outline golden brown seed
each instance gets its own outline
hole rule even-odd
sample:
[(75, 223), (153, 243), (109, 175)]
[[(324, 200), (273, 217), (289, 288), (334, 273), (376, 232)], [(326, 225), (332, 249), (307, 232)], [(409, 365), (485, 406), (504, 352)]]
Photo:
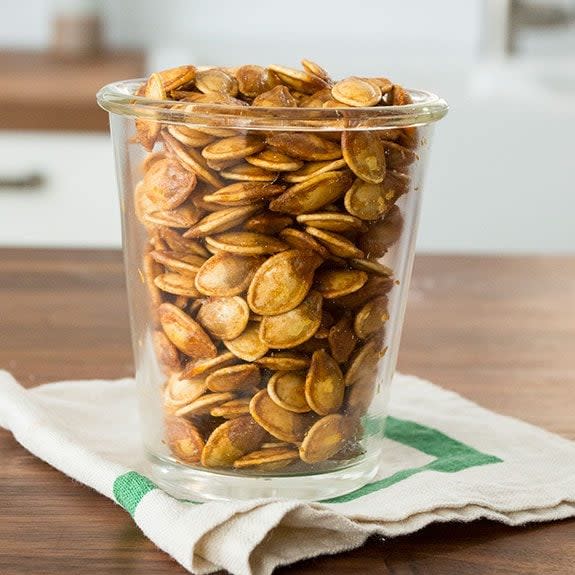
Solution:
[(403, 171), (419, 158), (416, 153), (405, 147), (390, 141), (382, 141), (386, 157), (386, 164), (390, 169), (395, 170)]
[(305, 380), (305, 396), (307, 403), (314, 411), (320, 415), (324, 415), (337, 412), (341, 406), (343, 402), (345, 387), (343, 375), (336, 361), (324, 350), (319, 350), (313, 353), (310, 367)]
[(193, 402), (204, 394), (207, 390), (207, 385), (203, 378), (182, 379), (180, 373), (172, 373), (168, 380), (164, 393), (165, 407), (172, 409), (178, 409)]
[(289, 411), (276, 404), (270, 397), (266, 389), (259, 391), (251, 400), (250, 405), (250, 414), (259, 425), (272, 435), (282, 441), (292, 443), (301, 441), (304, 437), (306, 431), (316, 418), (310, 414), (300, 414)]
[(393, 192), (387, 191), (383, 184), (377, 184), (369, 183), (357, 178), (345, 195), (344, 201), (346, 210), (351, 214), (363, 220), (374, 220), (378, 219), (389, 210), (395, 200), (395, 196)]
[(201, 217), (201, 211), (192, 203), (186, 202), (186, 203), (173, 210), (165, 210), (153, 211), (144, 215), (144, 220), (148, 223), (163, 226), (181, 228), (189, 227), (195, 224)]
[(206, 146), (202, 151), (202, 156), (208, 160), (222, 161), (223, 160), (238, 160), (257, 153), (265, 148), (265, 141), (262, 137), (252, 134), (243, 134), (221, 139)]
[[(152, 150), (160, 132), (161, 124), (155, 121), (138, 118), (135, 122), (137, 139), (142, 146), (148, 151)], [(154, 72), (149, 78), (144, 86), (142, 95), (146, 98), (156, 100), (162, 100), (166, 99), (166, 95), (160, 75)]]
[(392, 245), (400, 238), (403, 225), (403, 220), (400, 209), (396, 206), (393, 206), (386, 215), (383, 221), (374, 222), (369, 226), (368, 230), (359, 237), (357, 241), (358, 247), (363, 250), (367, 258), (378, 258), (384, 256), (390, 246)]
[(352, 181), (350, 173), (341, 171), (336, 171), (319, 174), (310, 178), (303, 182), (293, 185), (282, 194), (270, 202), (269, 206), (271, 210), (297, 215), (316, 211), (321, 208), (337, 200), (350, 188)]
[(297, 371), (277, 371), (269, 380), (267, 386), (268, 395), (279, 406), (289, 411), (297, 413), (305, 413), (310, 411), (311, 409), (306, 400), (305, 389), (306, 377), (305, 372)]
[(368, 276), (365, 272), (353, 270), (324, 270), (316, 275), (316, 279), (315, 288), (321, 293), (324, 298), (337, 298), (354, 292), (360, 289), (368, 280)]
[(204, 442), (196, 427), (189, 421), (175, 417), (167, 417), (165, 426), (167, 443), (170, 449), (175, 456), (188, 463), (198, 463), (204, 446)]
[(258, 385), (260, 381), (260, 371), (259, 367), (253, 364), (242, 364), (233, 366), (221, 368), (207, 376), (206, 381), (207, 387), (214, 392), (221, 392), (240, 391), (254, 387)]
[(281, 349), (292, 348), (313, 337), (321, 323), (322, 297), (318, 292), (310, 291), (304, 300), (298, 306), (291, 310), (278, 315), (264, 317), (260, 323), (260, 339), (272, 348)]
[(201, 396), (197, 399), (178, 409), (175, 413), (176, 416), (181, 417), (195, 416), (208, 414), (215, 407), (230, 400), (234, 399), (234, 394), (230, 392), (223, 392), (221, 393), (207, 393)]
[(305, 132), (275, 132), (268, 136), (267, 141), (269, 145), (292, 157), (308, 161), (336, 160), (342, 157), (342, 152), (339, 145), (327, 139), (322, 138), (316, 134)]
[(231, 467), (235, 461), (247, 453), (258, 449), (265, 438), (266, 433), (254, 420), (251, 416), (247, 415), (229, 420), (216, 428), (209, 437), (202, 452), (201, 459), (202, 465), (210, 468)]
[(378, 184), (384, 181), (386, 173), (386, 161), (385, 150), (382, 142), (378, 136), (373, 132), (367, 131), (343, 131), (341, 143), (343, 156), (350, 169), (362, 180), (371, 183)]
[(294, 371), (306, 369), (309, 367), (310, 361), (305, 355), (289, 352), (276, 352), (272, 355), (263, 357), (257, 360), (257, 363), (261, 366), (267, 369), (277, 371)]
[(185, 169), (178, 163), (172, 160), (164, 159), (154, 163), (151, 168), (147, 171), (143, 181), (145, 189), (145, 192), (157, 210), (168, 210), (175, 209), (185, 201), (195, 187), (197, 182), (195, 174)]
[(382, 93), (378, 85), (367, 81), (357, 77), (350, 77), (336, 83), (331, 90), (332, 96), (339, 102), (356, 107), (370, 107), (376, 105), (381, 101)]
[(388, 103), (392, 105), (403, 105), (412, 104), (413, 101), (410, 95), (403, 87), (398, 84), (394, 84), (392, 88), (388, 97)]
[(347, 165), (344, 159), (340, 158), (341, 159), (322, 161), (310, 162), (306, 162), (301, 168), (296, 171), (285, 174), (283, 176), (284, 181), (291, 183), (299, 183), (307, 180), (313, 176), (332, 171), (339, 170)]
[(272, 236), (250, 232), (227, 232), (213, 236), (207, 236), (205, 242), (209, 245), (230, 253), (242, 255), (250, 255), (271, 254), (287, 250), (289, 246), (284, 242)]
[(185, 238), (175, 231), (168, 227), (160, 226), (158, 230), (160, 238), (164, 240), (170, 250), (177, 252), (190, 252), (193, 254), (201, 256), (206, 258), (209, 257), (209, 253), (200, 242), (191, 239)]
[(286, 215), (266, 211), (254, 215), (244, 222), (244, 230), (267, 234), (275, 234), (293, 223), (292, 218)]
[(329, 346), (332, 357), (339, 363), (343, 363), (348, 360), (352, 353), (358, 340), (353, 330), (353, 321), (350, 313), (345, 313), (339, 321), (329, 329), (328, 340)]
[(202, 148), (212, 142), (215, 138), (215, 136), (210, 135), (186, 126), (176, 125), (171, 125), (167, 127), (167, 131), (177, 140), (186, 146), (197, 148)]
[(143, 283), (145, 283), (150, 299), (150, 303), (155, 307), (159, 306), (162, 302), (162, 295), (155, 283), (155, 277), (162, 273), (163, 269), (161, 265), (156, 262), (150, 253), (144, 254), (142, 269), (139, 273)]
[(163, 70), (159, 74), (164, 90), (168, 93), (174, 90), (180, 89), (188, 85), (193, 83), (196, 75), (196, 68), (191, 65), (186, 65)]
[(224, 169), (228, 168), (236, 164), (239, 161), (236, 159), (228, 159), (226, 160), (206, 160), (208, 167), (209, 167), (217, 171), (220, 171)]
[(217, 354), (216, 348), (201, 326), (187, 314), (175, 306), (169, 303), (163, 303), (158, 309), (160, 322), (165, 333), (168, 338), (177, 348), (185, 354), (193, 358), (215, 357)]
[(308, 431), (299, 449), (300, 458), (307, 463), (317, 463), (328, 459), (339, 451), (343, 447), (346, 440), (344, 423), (345, 419), (341, 414), (330, 414), (317, 421)]
[(241, 162), (228, 168), (222, 169), (220, 173), (221, 176), (228, 180), (251, 182), (273, 182), (277, 180), (279, 174), (259, 167), (246, 162)]
[(309, 214), (301, 214), (296, 218), (299, 223), (319, 229), (338, 232), (351, 232), (361, 230), (364, 225), (362, 221), (354, 216), (347, 214), (335, 212), (317, 212)]
[(310, 74), (318, 77), (328, 83), (330, 83), (331, 79), (329, 75), (326, 70), (313, 61), (306, 59), (302, 59), (301, 62), (303, 69)]
[(179, 353), (177, 349), (170, 341), (162, 331), (156, 330), (153, 335), (153, 343), (155, 352), (159, 362), (164, 369), (171, 370), (176, 370), (181, 369)]
[(278, 447), (263, 449), (252, 452), (240, 458), (234, 462), (234, 468), (239, 469), (246, 469), (257, 468), (257, 472), (268, 471), (275, 471), (286, 467), (291, 463), (299, 458), (299, 454), (298, 450), (291, 447), (285, 447)]
[(389, 267), (382, 264), (376, 261), (359, 258), (350, 260), (350, 265), (357, 269), (365, 271), (369, 273), (388, 277), (393, 275), (393, 270)]
[(269, 170), (281, 172), (288, 172), (297, 170), (303, 166), (303, 161), (295, 159), (283, 153), (272, 148), (268, 148), (252, 156), (247, 157), (246, 161), (256, 166)]
[(345, 258), (361, 258), (364, 256), (363, 252), (356, 247), (355, 244), (343, 236), (334, 232), (330, 232), (308, 226), (306, 228), (306, 232), (315, 238), (330, 251), (333, 255)]
[(263, 201), (281, 194), (286, 189), (282, 186), (266, 182), (238, 182), (224, 187), (211, 194), (204, 196), (204, 200), (227, 206), (242, 206), (244, 205), (253, 206), (254, 202)]
[(379, 296), (384, 295), (390, 291), (394, 285), (394, 281), (390, 277), (384, 276), (370, 276), (365, 285), (357, 291), (345, 296), (340, 297), (334, 300), (339, 305), (349, 309), (353, 309), (361, 306), (371, 299)]
[(267, 316), (280, 314), (295, 308), (303, 301), (312, 283), (314, 272), (324, 260), (314, 252), (306, 252), (299, 250), (289, 250), (268, 258), (259, 268), (251, 281), (248, 291), (247, 300), (251, 310), (256, 313)]
[(253, 362), (264, 356), (268, 352), (269, 347), (266, 343), (262, 341), (259, 335), (259, 326), (258, 322), (250, 322), (247, 327), (240, 336), (232, 340), (225, 340), (224, 345), (235, 355), (244, 361)]
[(154, 260), (163, 265), (168, 269), (176, 273), (188, 274), (195, 275), (204, 263), (207, 261), (204, 257), (184, 252), (178, 252), (158, 250), (153, 250), (150, 254)]
[(240, 256), (223, 252), (210, 257), (201, 267), (196, 276), (196, 287), (202, 294), (214, 296), (227, 296), (238, 295), (248, 287), (257, 270), (263, 263), (265, 259), (261, 257)]
[(227, 419), (231, 419), (249, 414), (249, 405), (251, 398), (243, 397), (223, 403), (215, 407), (210, 412), (211, 417), (221, 417)]
[(327, 87), (326, 81), (314, 74), (308, 72), (277, 65), (270, 65), (269, 68), (271, 70), (280, 78), (282, 82), (294, 89), (305, 94), (312, 94), (318, 90)]
[(393, 83), (388, 79), (384, 77), (372, 77), (368, 78), (361, 78), (364, 80), (379, 87), (382, 93), (382, 94), (386, 94), (390, 92), (393, 87)]
[(331, 89), (328, 87), (318, 91), (313, 94), (306, 97), (299, 102), (299, 107), (308, 108), (322, 108), (324, 103), (333, 99), (331, 95)]
[(232, 96), (236, 96), (238, 92), (238, 84), (236, 79), (222, 70), (217, 68), (211, 68), (204, 70), (196, 71), (195, 84), (197, 89), (204, 93), (208, 93), (213, 92), (227, 94)]
[(278, 83), (273, 75), (265, 68), (253, 65), (246, 65), (238, 68), (235, 75), (238, 83), (240, 93), (250, 98), (254, 98), (265, 92), (270, 90)]
[(225, 297), (213, 297), (206, 301), (199, 310), (197, 316), (197, 320), (201, 325), (207, 329), (210, 334), (220, 339), (233, 339), (239, 336), (243, 332), (247, 325), (250, 313), (249, 307), (244, 299), (238, 296), (229, 296)]
[(192, 360), (186, 364), (180, 376), (182, 379), (190, 379), (202, 374), (205, 375), (221, 367), (227, 366), (236, 362), (237, 360), (236, 356), (230, 352), (224, 352), (214, 358)]
[(144, 174), (149, 170), (158, 162), (167, 158), (163, 152), (150, 152), (146, 157), (141, 164), (141, 170)]
[(168, 133), (164, 133), (163, 137), (167, 150), (177, 158), (185, 168), (195, 173), (198, 178), (217, 188), (223, 185), (221, 181), (212, 171), (208, 166), (205, 159), (195, 148), (189, 147), (185, 147), (176, 139)]
[(387, 311), (387, 305), (388, 301), (386, 296), (381, 296), (370, 301), (363, 306), (357, 313), (354, 320), (354, 329), (357, 336), (361, 339), (366, 339), (372, 335), (382, 330), (385, 323), (389, 318)]
[(195, 286), (195, 274), (164, 273), (154, 278), (155, 285), (162, 291), (176, 295), (191, 297), (200, 297), (200, 293)]
[(379, 351), (377, 342), (373, 339), (367, 342), (354, 354), (344, 378), (346, 386), (354, 385), (361, 380), (375, 378), (379, 359), (383, 356), (385, 352), (381, 353)]
[(207, 215), (192, 226), (183, 234), (184, 238), (195, 238), (204, 237), (211, 234), (225, 231), (235, 227), (240, 224), (247, 218), (259, 210), (260, 206), (256, 203), (255, 205), (237, 206), (219, 210)]
[(294, 249), (299, 249), (303, 251), (308, 250), (312, 250), (318, 253), (321, 257), (325, 259), (329, 257), (329, 251), (314, 239), (312, 236), (305, 232), (294, 228), (286, 228), (279, 233), (281, 238)]
[(252, 101), (252, 106), (257, 107), (267, 107), (271, 108), (280, 107), (297, 107), (297, 102), (288, 89), (284, 86), (275, 86), (274, 88), (259, 95)]

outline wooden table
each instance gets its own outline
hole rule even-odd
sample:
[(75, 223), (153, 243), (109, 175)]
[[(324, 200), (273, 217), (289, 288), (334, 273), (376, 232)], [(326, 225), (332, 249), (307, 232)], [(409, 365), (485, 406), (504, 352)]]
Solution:
[[(422, 376), (461, 393), (487, 407), (523, 419), (575, 440), (575, 257), (512, 257), (422, 256), (417, 259), (398, 368)], [(131, 374), (132, 368), (121, 258), (118, 252), (0, 250), (0, 364), (29, 386), (52, 380), (75, 378), (112, 378)], [(186, 572), (145, 538), (121, 507), (52, 469), (21, 448), (7, 432), (0, 431), (0, 571), (1, 575), (58, 574), (180, 574)], [(514, 529), (487, 521), (431, 526), (413, 535), (382, 542), (373, 537), (365, 546), (349, 553), (302, 562), (277, 573), (456, 574), (570, 574), (575, 568), (575, 519)]]

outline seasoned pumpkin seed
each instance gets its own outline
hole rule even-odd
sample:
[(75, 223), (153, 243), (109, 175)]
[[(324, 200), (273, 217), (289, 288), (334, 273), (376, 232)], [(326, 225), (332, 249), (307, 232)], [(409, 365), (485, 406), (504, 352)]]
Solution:
[(299, 451), (293, 447), (279, 447), (263, 449), (251, 452), (238, 459), (234, 463), (234, 468), (239, 469), (249, 469), (256, 468), (257, 471), (275, 471), (283, 468), (299, 458)]
[(318, 76), (307, 71), (303, 71), (282, 66), (274, 65), (270, 65), (269, 69), (273, 71), (285, 84), (296, 90), (305, 94), (311, 94), (327, 86), (327, 82)]
[(343, 156), (347, 164), (357, 177), (366, 182), (376, 184), (383, 182), (386, 174), (386, 158), (384, 146), (382, 142), (376, 133), (364, 130), (362, 131), (343, 131), (341, 143)]
[(368, 107), (373, 106), (379, 103), (382, 96), (382, 92), (378, 85), (357, 77), (350, 77), (336, 83), (331, 90), (332, 96), (339, 102), (356, 107)]
[(192, 202), (187, 202), (172, 210), (164, 210), (152, 211), (144, 215), (143, 218), (147, 223), (162, 226), (181, 228), (186, 228), (195, 224), (201, 218), (201, 212)]
[(317, 213), (303, 214), (296, 217), (298, 223), (320, 229), (338, 232), (354, 232), (362, 229), (364, 225), (362, 221), (354, 216), (337, 212), (315, 212)]
[(246, 157), (246, 161), (254, 165), (268, 170), (280, 172), (289, 172), (297, 170), (303, 166), (303, 161), (291, 157), (283, 153), (272, 148), (267, 148), (254, 155)]
[(378, 219), (390, 209), (394, 199), (394, 192), (387, 190), (382, 183), (379, 184), (369, 183), (357, 178), (349, 190), (346, 192), (344, 201), (346, 210), (351, 214), (363, 220), (374, 220)]
[(245, 219), (259, 210), (260, 206), (256, 203), (255, 205), (249, 205), (226, 208), (210, 213), (189, 228), (183, 235), (184, 238), (197, 238), (204, 237), (210, 234), (222, 232), (235, 227), (242, 223)]
[(183, 145), (196, 148), (202, 148), (212, 142), (215, 138), (215, 136), (207, 134), (198, 130), (196, 130), (187, 126), (177, 125), (171, 125), (166, 128), (170, 135), (183, 144)]
[(360, 249), (356, 247), (354, 243), (343, 236), (334, 232), (330, 232), (309, 226), (306, 227), (306, 232), (314, 237), (328, 249), (333, 255), (348, 258), (362, 258), (364, 255)]
[(155, 207), (155, 210), (169, 210), (174, 209), (181, 205), (189, 196), (195, 187), (197, 182), (195, 174), (183, 168), (178, 162), (168, 159), (163, 159), (154, 163), (152, 167), (146, 172), (144, 179), (145, 192)]
[(376, 261), (360, 258), (358, 259), (352, 259), (350, 263), (354, 268), (368, 272), (374, 274), (384, 276), (389, 276), (389, 277), (393, 275), (393, 270), (387, 266), (384, 265)]
[(211, 194), (204, 196), (204, 200), (226, 206), (245, 206), (243, 205), (253, 206), (255, 202), (267, 200), (276, 196), (286, 191), (283, 186), (265, 182), (238, 182), (224, 187)]
[(344, 424), (344, 417), (339, 414), (330, 414), (322, 418), (312, 425), (305, 437), (299, 449), (300, 458), (307, 463), (317, 463), (328, 459), (342, 449), (346, 440)]
[(227, 296), (225, 297), (213, 297), (204, 302), (198, 312), (197, 316), (197, 320), (201, 325), (207, 329), (210, 334), (220, 339), (233, 339), (239, 336), (247, 326), (250, 313), (249, 307), (244, 299), (238, 296)]
[[(145, 120), (138, 117), (135, 122), (137, 141), (148, 151), (152, 150), (160, 132), (161, 127), (161, 123), (151, 120)], [(160, 75), (156, 73), (151, 74), (144, 87), (142, 95), (146, 98), (157, 100), (162, 100), (166, 98), (166, 93)]]
[(256, 365), (248, 363), (226, 367), (217, 370), (208, 375), (205, 381), (210, 391), (217, 392), (223, 392), (240, 391), (254, 387), (258, 385), (260, 381), (260, 368)]
[(313, 176), (332, 171), (340, 170), (347, 165), (344, 159), (340, 159), (323, 161), (307, 162), (299, 169), (296, 171), (284, 174), (283, 178), (286, 182), (293, 183), (299, 183), (307, 180)]
[(305, 372), (297, 371), (277, 371), (269, 380), (267, 386), (267, 391), (270, 398), (279, 406), (289, 411), (297, 413), (304, 413), (312, 411), (306, 400), (305, 388), (306, 382), (306, 376)]
[(282, 85), (273, 88), (257, 96), (252, 102), (252, 106), (257, 107), (267, 107), (271, 108), (280, 107), (297, 107), (297, 100), (293, 97), (288, 88)]
[(265, 356), (255, 361), (259, 364), (259, 365), (267, 369), (277, 371), (294, 371), (307, 369), (309, 367), (310, 361), (305, 355), (289, 352), (274, 352), (273, 355)]
[(362, 288), (348, 295), (340, 297), (334, 300), (338, 304), (349, 309), (353, 309), (361, 306), (372, 298), (383, 295), (389, 292), (395, 284), (392, 278), (385, 276), (370, 276), (368, 280)]
[(340, 146), (330, 140), (322, 138), (316, 134), (305, 132), (275, 132), (267, 137), (268, 144), (291, 157), (308, 161), (335, 160), (342, 157), (342, 152)]
[(207, 385), (204, 378), (198, 377), (191, 379), (181, 379), (181, 373), (172, 373), (168, 380), (164, 394), (165, 406), (172, 409), (177, 409), (186, 405), (194, 401), (203, 395), (207, 390)]
[(230, 253), (242, 255), (252, 255), (271, 254), (287, 250), (289, 246), (284, 242), (272, 236), (251, 232), (228, 232), (213, 236), (207, 236), (205, 240), (207, 244), (216, 248)]
[(213, 92), (227, 94), (233, 96), (237, 95), (238, 91), (238, 84), (236, 79), (222, 70), (217, 68), (210, 68), (203, 70), (196, 71), (195, 84), (196, 88), (204, 93), (208, 93)]
[(159, 250), (155, 250), (149, 253), (153, 259), (175, 273), (188, 274), (195, 275), (207, 260), (203, 257), (185, 252), (179, 252)]
[(231, 340), (224, 340), (224, 345), (235, 355), (244, 361), (253, 362), (264, 356), (269, 351), (269, 346), (261, 340), (259, 333), (259, 322), (250, 322), (240, 336)]
[(303, 301), (312, 283), (315, 270), (323, 261), (321, 257), (314, 252), (306, 252), (299, 250), (288, 250), (267, 259), (259, 268), (253, 277), (248, 290), (247, 301), (252, 311), (265, 316), (281, 314), (295, 308)]
[(385, 323), (389, 318), (387, 311), (387, 305), (388, 301), (387, 296), (381, 296), (366, 303), (357, 313), (354, 320), (354, 330), (358, 338), (365, 339), (378, 332), (383, 329)]
[(218, 161), (227, 160), (238, 160), (259, 152), (265, 148), (265, 139), (259, 136), (252, 134), (243, 134), (221, 139), (206, 146), (201, 153), (205, 159)]
[(364, 272), (353, 270), (326, 270), (319, 272), (316, 276), (315, 288), (326, 298), (337, 298), (354, 292), (360, 289), (368, 280), (368, 275)]
[(308, 233), (294, 228), (286, 228), (279, 233), (279, 236), (294, 249), (299, 249), (303, 251), (308, 250), (312, 250), (318, 253), (324, 259), (328, 258), (330, 254), (326, 248), (318, 242)]
[(190, 297), (200, 297), (201, 295), (195, 286), (195, 274), (166, 273), (158, 275), (154, 279), (155, 285), (161, 290), (168, 293)]
[(333, 358), (339, 363), (347, 362), (355, 347), (358, 340), (353, 330), (353, 320), (350, 313), (346, 312), (335, 325), (330, 328), (328, 336), (329, 349)]
[(241, 398), (235, 399), (221, 404), (215, 407), (210, 412), (211, 417), (221, 417), (225, 419), (231, 419), (249, 414), (249, 405), (251, 398), (243, 397)]
[(158, 231), (160, 238), (166, 243), (168, 248), (172, 251), (179, 252), (187, 252), (207, 258), (210, 254), (200, 242), (192, 239), (185, 238), (176, 231), (166, 226), (159, 226)]
[(254, 98), (265, 92), (269, 91), (277, 84), (277, 80), (269, 70), (260, 66), (250, 65), (245, 65), (237, 69), (235, 76), (238, 82), (239, 90), (241, 94), (250, 98)]
[(272, 348), (281, 349), (292, 348), (300, 344), (313, 336), (319, 327), (321, 321), (322, 297), (318, 292), (310, 291), (304, 300), (296, 307), (286, 312), (272, 316), (265, 316), (260, 323), (260, 339)]
[(345, 388), (344, 377), (336, 361), (324, 350), (319, 350), (313, 353), (310, 367), (305, 378), (305, 396), (307, 403), (314, 411), (320, 415), (324, 415), (337, 412), (340, 408), (343, 402)]
[(346, 386), (354, 385), (359, 381), (375, 377), (378, 361), (385, 354), (379, 352), (377, 341), (372, 339), (367, 342), (355, 353), (345, 374), (345, 382)]
[(223, 352), (213, 358), (190, 360), (185, 366), (180, 376), (181, 378), (188, 379), (193, 378), (199, 375), (206, 375), (221, 367), (227, 366), (236, 362), (237, 360), (236, 356), (228, 351), (227, 352)]
[(385, 218), (381, 221), (371, 223), (367, 231), (360, 236), (357, 241), (358, 247), (363, 250), (367, 258), (378, 258), (385, 255), (389, 247), (395, 243), (400, 237), (403, 226), (403, 220), (400, 209), (394, 205), (385, 216)]
[(231, 400), (234, 399), (234, 394), (230, 392), (224, 392), (220, 393), (206, 393), (195, 400), (178, 409), (175, 413), (176, 416), (181, 417), (197, 416), (207, 414), (216, 406)]
[(200, 461), (200, 457), (204, 446), (204, 442), (196, 427), (189, 421), (176, 417), (167, 417), (165, 425), (166, 437), (168, 445), (173, 454), (180, 459), (188, 463), (196, 463)]
[(171, 370), (177, 370), (181, 368), (179, 353), (177, 349), (161, 330), (155, 330), (153, 336), (153, 343), (155, 352), (159, 362), (164, 369)]
[(255, 232), (266, 234), (274, 234), (279, 232), (293, 223), (292, 218), (286, 215), (266, 211), (254, 215), (244, 222), (244, 229)]
[(244, 161), (243, 161), (228, 168), (222, 169), (220, 173), (221, 176), (228, 180), (252, 182), (273, 182), (277, 180), (279, 174), (275, 172), (269, 171)]

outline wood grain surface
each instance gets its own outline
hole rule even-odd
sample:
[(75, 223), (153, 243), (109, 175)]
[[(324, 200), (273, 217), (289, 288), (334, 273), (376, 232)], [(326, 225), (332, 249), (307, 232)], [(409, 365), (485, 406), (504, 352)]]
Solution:
[[(510, 257), (420, 256), (416, 262), (398, 367), (461, 393), (487, 407), (520, 418), (575, 440), (575, 257)], [(10, 370), (26, 386), (60, 379), (121, 377), (132, 373), (127, 313), (120, 253), (102, 251), (0, 250), (0, 367)], [(119, 506), (59, 473), (18, 446), (10, 434), (0, 430), (0, 575), (123, 574), (165, 575), (186, 573), (181, 567), (147, 540)], [(489, 521), (431, 526), (413, 535), (385, 541), (373, 538), (361, 549), (331, 557), (322, 557), (277, 570), (279, 574), (329, 572), (335, 575), (357, 573), (382, 574), (547, 574), (568, 575), (575, 570), (575, 519), (514, 529)]]

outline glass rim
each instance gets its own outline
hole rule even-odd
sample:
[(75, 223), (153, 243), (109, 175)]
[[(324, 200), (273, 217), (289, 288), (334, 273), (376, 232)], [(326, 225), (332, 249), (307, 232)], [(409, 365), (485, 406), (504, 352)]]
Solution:
[(109, 83), (100, 89), (96, 97), (99, 105), (111, 114), (173, 124), (197, 125), (199, 127), (216, 127), (242, 129), (317, 131), (381, 129), (388, 129), (420, 126), (436, 122), (445, 116), (448, 110), (447, 102), (433, 93), (421, 90), (407, 89), (413, 100), (412, 104), (397, 106), (342, 108), (323, 108), (259, 107), (196, 103), (188, 102), (152, 99), (136, 95), (137, 90), (146, 82), (145, 77)]

